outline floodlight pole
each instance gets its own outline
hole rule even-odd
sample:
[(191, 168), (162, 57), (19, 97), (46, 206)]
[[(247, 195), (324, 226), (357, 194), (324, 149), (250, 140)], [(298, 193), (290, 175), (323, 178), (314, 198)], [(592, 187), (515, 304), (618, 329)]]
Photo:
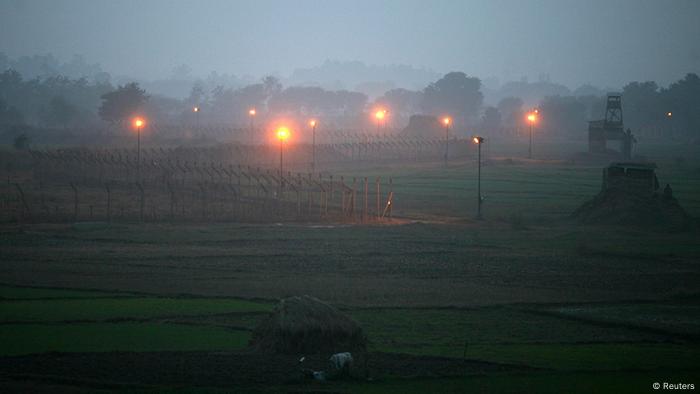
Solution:
[(284, 188), (283, 169), (283, 149), (284, 139), (280, 137), (280, 188), (282, 189)]
[(142, 126), (140, 124), (137, 128), (137, 181), (140, 182), (140, 140), (141, 130)]
[(528, 158), (531, 159), (532, 159), (532, 142), (533, 130), (533, 126), (532, 122), (530, 122), (529, 133), (529, 141)]
[(449, 142), (449, 123), (446, 123), (445, 130), (445, 145), (444, 162), (444, 166), (446, 167), (448, 166), (448, 162)]
[(482, 138), (477, 145), (478, 145), (478, 173), (477, 196), (478, 200), (477, 211), (477, 219), (482, 219), (481, 208), (482, 204), (481, 191), (481, 146), (483, 142)]
[(312, 173), (315, 172), (316, 157), (315, 152), (315, 141), (316, 127), (316, 123), (314, 122), (312, 126)]

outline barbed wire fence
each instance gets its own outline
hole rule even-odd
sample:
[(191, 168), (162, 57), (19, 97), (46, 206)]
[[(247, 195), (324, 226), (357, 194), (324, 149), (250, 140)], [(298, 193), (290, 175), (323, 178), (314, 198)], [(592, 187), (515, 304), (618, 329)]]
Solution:
[[(207, 222), (215, 221), (269, 222), (274, 221), (336, 221), (369, 222), (389, 219), (392, 215), (394, 195), (392, 177), (379, 177), (374, 179), (337, 176), (323, 170), (324, 165), (347, 163), (434, 160), (444, 158), (446, 143), (450, 145), (450, 157), (465, 155), (469, 141), (452, 137), (448, 142), (443, 139), (405, 138), (393, 133), (363, 133), (351, 130), (330, 130), (318, 132), (315, 148), (303, 140), (283, 147), (285, 169), (281, 174), (277, 162), (280, 147), (273, 144), (247, 143), (239, 141), (202, 147), (193, 146), (143, 148), (140, 152), (132, 148), (76, 148), (32, 150), (27, 171), (7, 170), (7, 181), (0, 183), (0, 221), (7, 222), (135, 221), (142, 222), (177, 221)], [(311, 149), (315, 149), (317, 173), (309, 173), (311, 166)]]

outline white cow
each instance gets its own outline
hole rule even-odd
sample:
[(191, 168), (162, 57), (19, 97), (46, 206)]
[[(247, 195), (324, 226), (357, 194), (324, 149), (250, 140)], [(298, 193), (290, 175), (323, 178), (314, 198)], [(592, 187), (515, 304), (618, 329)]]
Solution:
[(330, 366), (330, 373), (334, 376), (348, 376), (353, 363), (353, 358), (350, 352), (343, 352), (341, 353), (337, 353), (333, 355), (329, 358)]

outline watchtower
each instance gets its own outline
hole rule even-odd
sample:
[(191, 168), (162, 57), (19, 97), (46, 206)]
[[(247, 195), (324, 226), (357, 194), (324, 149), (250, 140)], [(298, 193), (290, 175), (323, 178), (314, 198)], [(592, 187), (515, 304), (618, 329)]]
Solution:
[(589, 121), (589, 153), (608, 153), (607, 141), (619, 141), (620, 145), (619, 153), (627, 160), (631, 159), (632, 145), (635, 140), (630, 130), (624, 131), (623, 119), (622, 102), (621, 94), (617, 93), (610, 93), (607, 97), (605, 118), (601, 120)]
[(611, 127), (623, 127), (623, 118), (621, 102), (621, 94), (609, 94), (607, 97), (605, 121), (606, 126)]

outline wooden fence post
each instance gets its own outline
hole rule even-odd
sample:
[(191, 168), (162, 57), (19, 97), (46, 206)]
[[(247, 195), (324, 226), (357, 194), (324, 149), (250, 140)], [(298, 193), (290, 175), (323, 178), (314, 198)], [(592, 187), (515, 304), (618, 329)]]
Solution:
[(77, 221), (78, 215), (78, 192), (77, 188), (74, 183), (71, 182), (70, 185), (74, 193), (74, 213), (73, 222)]
[(175, 195), (174, 190), (172, 186), (171, 182), (167, 182), (167, 186), (170, 196), (170, 220), (173, 221), (174, 219), (174, 215)]
[(137, 188), (139, 189), (140, 197), (140, 222), (143, 222), (144, 216), (145, 197), (145, 193), (143, 188), (141, 184), (140, 183), (136, 183)]
[(391, 176), (389, 179), (389, 195), (392, 196), (392, 197), (388, 202), (388, 216), (391, 220), (392, 216), (393, 202), (393, 178)]
[(25, 211), (30, 220), (31, 220), (31, 212), (29, 208), (29, 206), (26, 200), (23, 190), (19, 184), (20, 183), (14, 183), (15, 186), (18, 191), (21, 200), (22, 206), (22, 210), (20, 214), (18, 219), (20, 223), (21, 224)]
[(368, 177), (364, 177), (364, 199), (363, 218), (363, 222), (367, 220), (369, 216), (368, 207)]
[(207, 206), (206, 195), (206, 191), (204, 183), (200, 183), (201, 196), (202, 206), (202, 218), (205, 219), (206, 217), (206, 210)]
[(380, 219), (382, 213), (381, 208), (381, 200), (380, 181), (380, 177), (376, 177), (376, 209), (377, 219)]
[(107, 195), (107, 219), (110, 224), (112, 219), (111, 216), (111, 190), (108, 183), (105, 183), (104, 185)]

